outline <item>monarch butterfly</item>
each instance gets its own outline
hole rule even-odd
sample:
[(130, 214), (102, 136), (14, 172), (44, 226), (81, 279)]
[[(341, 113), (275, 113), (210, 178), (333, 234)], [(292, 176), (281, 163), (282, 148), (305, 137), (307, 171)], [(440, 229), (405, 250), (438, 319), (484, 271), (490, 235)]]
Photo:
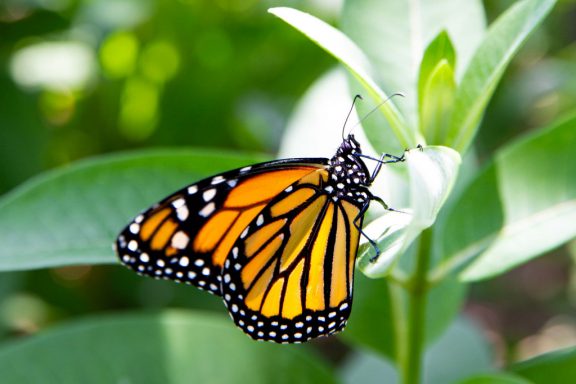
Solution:
[(266, 162), (226, 172), (203, 180), (177, 191), (135, 218), (119, 235), (115, 244), (120, 261), (139, 274), (187, 283), (221, 297), (236, 325), (253, 339), (285, 343), (298, 343), (339, 332), (345, 327), (351, 311), (355, 262), (364, 214), (372, 200), (386, 204), (368, 190), (383, 164), (403, 161), (405, 156), (397, 157), (384, 154), (371, 174), (362, 158), (371, 158), (363, 154), (354, 136), (349, 133), (332, 158), (296, 158)]

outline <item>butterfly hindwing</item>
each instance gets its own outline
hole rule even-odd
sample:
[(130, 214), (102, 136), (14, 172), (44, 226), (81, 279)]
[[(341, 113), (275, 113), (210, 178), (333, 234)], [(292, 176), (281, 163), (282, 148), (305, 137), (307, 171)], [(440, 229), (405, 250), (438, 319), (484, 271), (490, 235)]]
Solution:
[(334, 199), (323, 188), (329, 175), (326, 170), (319, 170), (296, 182), (267, 204), (235, 243), (230, 256), (225, 262), (223, 272), (223, 297), (233, 320), (245, 332), (255, 339), (294, 343), (338, 332), (345, 326), (351, 310), (354, 265), (360, 232), (353, 222), (360, 210), (358, 206), (347, 201)]
[(291, 159), (263, 163), (231, 171), (202, 180), (175, 193), (140, 215), (123, 230), (116, 241), (116, 248), (122, 263), (141, 274), (188, 283), (221, 296), (221, 277), (222, 267), (234, 243), (250, 222), (254, 220), (268, 202), (296, 180), (324, 166), (326, 159)]

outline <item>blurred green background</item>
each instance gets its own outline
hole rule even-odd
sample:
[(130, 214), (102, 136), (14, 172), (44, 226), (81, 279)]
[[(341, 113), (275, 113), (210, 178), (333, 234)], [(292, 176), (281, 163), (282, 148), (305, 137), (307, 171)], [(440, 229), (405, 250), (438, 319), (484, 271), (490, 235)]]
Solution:
[[(273, 156), (280, 143), (283, 128), (299, 98), (318, 77), (335, 64), (334, 60), (306, 39), (265, 11), (271, 6), (292, 6), (337, 25), (340, 0), (265, 1), (247, 0), (5, 0), (0, 3), (0, 193), (6, 193), (24, 181), (48, 169), (100, 154), (149, 147), (204, 147), (265, 152)], [(0, 278), (0, 337), (7, 339), (29, 334), (72, 317), (127, 309), (176, 307), (209, 309), (225, 314), (220, 300), (197, 290), (167, 282), (141, 278), (119, 266), (88, 266), (3, 274)], [(538, 259), (488, 283), (473, 285), (465, 311), (480, 323), (502, 361), (512, 361), (576, 342), (576, 274), (571, 259), (576, 257), (576, 244)], [(576, 3), (566, 0), (561, 2), (512, 63), (490, 105), (475, 148), (480, 159), (488, 160), (495, 149), (521, 134), (550, 122), (576, 106)], [(336, 363), (347, 350), (334, 338), (318, 342), (323, 353)], [(485, 0), (489, 22), (504, 11), (513, 1)]]

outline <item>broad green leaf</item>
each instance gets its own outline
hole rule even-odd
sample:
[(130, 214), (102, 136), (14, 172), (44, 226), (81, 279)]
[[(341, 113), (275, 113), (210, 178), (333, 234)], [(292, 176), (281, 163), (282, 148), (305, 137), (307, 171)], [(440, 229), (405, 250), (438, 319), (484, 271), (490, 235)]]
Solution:
[(263, 160), (260, 156), (221, 153), (202, 150), (158, 150), (108, 156), (81, 162), (44, 174), (25, 183), (0, 199), (0, 271), (29, 269), (69, 265), (115, 262), (112, 244), (118, 232), (137, 214), (168, 194), (211, 174)]
[(470, 261), (483, 252), (464, 272), (462, 276), (467, 281), (483, 279), (504, 272), (568, 241), (576, 236), (576, 188), (574, 152), (576, 145), (576, 114), (549, 127), (531, 134), (499, 151), (493, 163), (487, 167), (467, 189), (448, 215), (445, 226), (441, 229), (443, 261), (432, 274), (434, 280), (442, 277), (452, 270)]
[(557, 0), (524, 0), (516, 3), (512, 6), (491, 25), (486, 36), (475, 53), (459, 85), (456, 95), (454, 109), (448, 135), (447, 145), (463, 153), (470, 144), (476, 132), (485, 109), (494, 91), (506, 68), (516, 53), (532, 31), (537, 27), (550, 11)]
[(302, 346), (289, 346), (254, 342), (233, 326), (229, 320), (219, 316), (187, 312), (168, 312), (154, 315), (147, 314), (100, 317), (67, 324), (0, 347), (0, 369), (3, 383), (11, 384), (30, 383), (62, 384), (71, 383), (218, 383), (320, 383), (330, 383), (335, 381), (325, 363)]
[[(426, 47), (442, 31), (446, 31), (452, 39), (458, 60), (458, 67), (455, 72), (461, 74), (475, 49), (483, 38), (485, 31), (485, 18), (482, 2), (478, 0), (400, 1), (360, 0), (349, 0), (344, 3), (342, 14), (342, 30), (365, 52), (377, 74), (375, 79), (381, 88), (388, 94), (402, 92), (406, 97), (397, 100), (396, 104), (415, 134), (418, 126), (417, 88), (420, 64)], [(397, 147), (383, 127), (382, 119), (369, 118), (367, 122), (367, 132), (372, 143), (380, 151), (391, 153), (411, 146)], [(366, 107), (360, 105), (361, 116)], [(419, 138), (417, 144), (425, 144)]]
[(495, 373), (491, 374), (483, 374), (474, 376), (458, 382), (458, 384), (531, 384), (532, 382), (522, 378), (518, 376), (507, 373)]
[(439, 145), (445, 145), (445, 137), (453, 105), (456, 86), (454, 70), (456, 66), (454, 48), (447, 33), (443, 30), (430, 44), (424, 54), (420, 68), (418, 84), (418, 101), (420, 130), (428, 144)]
[[(344, 65), (376, 103), (380, 103), (388, 98), (373, 79), (372, 71), (370, 64), (362, 51), (348, 37), (338, 30), (322, 21), (306, 13), (293, 9), (284, 7), (270, 8), (269, 12), (280, 18), (304, 34), (322, 48), (332, 55)], [(396, 137), (404, 148), (409, 148), (416, 145), (416, 138), (408, 130), (402, 116), (397, 110), (392, 99), (379, 106), (379, 110), (383, 113)]]
[(527, 379), (536, 384), (561, 383), (571, 383), (576, 382), (576, 348), (570, 348), (562, 350), (547, 353), (529, 360), (515, 364), (509, 368), (510, 371)]
[[(402, 310), (403, 303), (407, 297), (402, 293), (401, 297), (396, 297), (391, 299), (390, 284), (386, 279), (369, 279), (357, 273), (355, 281), (354, 302), (350, 319), (347, 327), (340, 337), (345, 341), (376, 351), (391, 360), (395, 360), (396, 338), (397, 329), (394, 328), (394, 311)], [(453, 321), (460, 309), (465, 297), (465, 285), (454, 279), (446, 279), (431, 290), (427, 303), (426, 316), (426, 335), (427, 343), (433, 343), (441, 336)], [(400, 303), (390, 301), (397, 299)], [(397, 288), (396, 292), (403, 292)]]

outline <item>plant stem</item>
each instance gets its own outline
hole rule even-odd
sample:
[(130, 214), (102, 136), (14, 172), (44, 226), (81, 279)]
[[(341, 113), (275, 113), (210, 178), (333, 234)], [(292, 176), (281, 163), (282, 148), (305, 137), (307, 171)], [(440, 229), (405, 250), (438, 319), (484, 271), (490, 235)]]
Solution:
[(432, 231), (428, 229), (423, 231), (420, 240), (416, 263), (415, 270), (411, 278), (408, 291), (408, 307), (406, 339), (405, 338), (406, 345), (403, 359), (399, 361), (401, 368), (402, 379), (404, 384), (418, 384), (421, 380), (423, 358), (425, 339), (425, 329), (426, 309), (428, 289), (427, 276), (429, 265)]

